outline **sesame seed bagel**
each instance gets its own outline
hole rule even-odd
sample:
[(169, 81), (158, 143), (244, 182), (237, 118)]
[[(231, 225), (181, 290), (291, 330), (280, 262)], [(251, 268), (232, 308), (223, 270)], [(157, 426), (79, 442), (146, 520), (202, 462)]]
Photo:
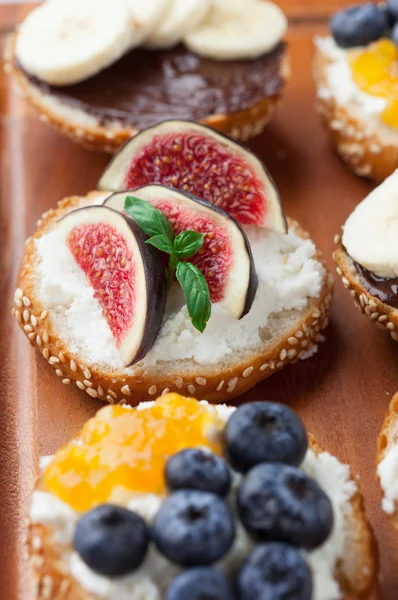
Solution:
[[(376, 542), (365, 513), (363, 498), (358, 490), (351, 500), (352, 512), (346, 515), (345, 520), (347, 535), (344, 558), (337, 564), (335, 575), (342, 592), (341, 600), (371, 600), (378, 591), (378, 555)], [(64, 560), (62, 547), (54, 543), (51, 529), (42, 525), (29, 523), (28, 542), (29, 553), (35, 576), (37, 600), (98, 600), (98, 596), (91, 593), (84, 589), (77, 580), (72, 577), (68, 570)], [(324, 451), (316, 441), (314, 437), (309, 435), (309, 445), (315, 454), (320, 454)], [(35, 488), (40, 488), (40, 478)]]
[[(15, 40), (15, 35), (8, 47), (6, 71), (12, 72), (25, 98), (38, 113), (41, 120), (72, 140), (90, 150), (107, 152), (113, 154), (129, 139), (138, 133), (139, 129), (132, 126), (128, 126), (118, 119), (103, 121), (81, 108), (64, 101), (59, 97), (44, 91), (30, 79), (16, 64), (14, 52)], [(229, 114), (210, 114), (200, 122), (240, 141), (245, 141), (260, 134), (264, 129), (272, 117), (281, 98), (281, 93), (275, 93), (256, 102), (246, 110), (236, 112)], [(286, 53), (280, 65), (280, 76), (285, 84), (290, 76), (290, 62)]]
[(338, 153), (342, 159), (356, 175), (369, 178), (377, 182), (382, 182), (398, 168), (398, 131), (383, 124), (376, 115), (365, 119), (359, 111), (356, 103), (350, 102), (343, 106), (338, 103), (328, 83), (327, 69), (333, 60), (320, 47), (316, 46), (314, 62), (314, 76), (318, 91), (317, 98), (317, 107), (329, 131)]
[[(396, 393), (391, 400), (388, 413), (381, 429), (378, 439), (377, 445), (376, 464), (379, 465), (389, 451), (396, 447), (398, 438), (398, 393)], [(394, 511), (389, 514), (393, 525), (398, 531), (398, 504), (397, 500), (394, 504)]]
[(336, 236), (335, 240), (338, 246), (337, 250), (333, 253), (333, 257), (336, 264), (336, 270), (341, 279), (344, 286), (351, 295), (357, 308), (367, 317), (380, 328), (388, 332), (395, 341), (398, 341), (398, 311), (394, 308), (384, 303), (378, 298), (370, 293), (364, 286), (361, 281), (360, 277), (352, 259), (348, 254), (341, 242), (341, 236)]
[[(235, 350), (217, 364), (198, 364), (193, 360), (165, 361), (146, 368), (139, 363), (127, 369), (102, 368), (94, 364), (89, 364), (70, 350), (67, 344), (57, 333), (49, 313), (39, 297), (37, 289), (35, 240), (48, 232), (57, 220), (72, 210), (84, 206), (105, 195), (93, 191), (86, 197), (69, 197), (58, 203), (58, 207), (44, 214), (33, 237), (27, 240), (24, 257), (20, 268), (14, 300), (13, 312), (21, 328), (33, 346), (39, 350), (63, 383), (67, 386), (73, 382), (91, 397), (114, 403), (120, 402), (135, 405), (144, 400), (169, 391), (174, 391), (204, 399), (214, 403), (233, 398), (245, 392), (260, 381), (303, 357), (322, 340), (321, 331), (327, 326), (332, 294), (333, 278), (325, 271), (320, 297), (308, 298), (306, 309), (285, 311), (270, 317), (269, 327), (272, 337), (251, 348)], [(310, 236), (296, 223), (289, 222), (296, 234), (305, 239)], [(321, 253), (317, 253), (316, 258), (322, 263)]]

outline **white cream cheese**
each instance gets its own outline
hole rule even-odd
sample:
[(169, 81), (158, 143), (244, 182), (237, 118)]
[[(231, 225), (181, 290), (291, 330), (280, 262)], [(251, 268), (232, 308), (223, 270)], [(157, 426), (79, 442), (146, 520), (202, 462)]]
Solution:
[(384, 495), (382, 502), (382, 509), (388, 514), (393, 514), (395, 511), (395, 505), (398, 500), (398, 446), (394, 445), (393, 447), (388, 449), (383, 459), (378, 466), (377, 472)]
[[(316, 249), (311, 240), (302, 240), (292, 232), (285, 234), (253, 226), (245, 228), (252, 250), (259, 281), (259, 287), (251, 311), (242, 320), (236, 320), (219, 304), (212, 305), (212, 314), (204, 333), (200, 334), (193, 326), (189, 318), (182, 293), (178, 285), (174, 284), (169, 294), (163, 325), (155, 344), (140, 365), (147, 367), (154, 365), (159, 361), (192, 359), (199, 364), (215, 364), (238, 349), (257, 346), (272, 314), (293, 309), (300, 310), (306, 308), (309, 297), (319, 297), (325, 273), (323, 266), (315, 257)], [(60, 336), (65, 339), (72, 352), (80, 355), (86, 363), (121, 369), (122, 365), (116, 345), (98, 300), (94, 298), (93, 289), (78, 266), (57, 229), (53, 230), (35, 241), (37, 254), (37, 288), (44, 307), (51, 311), (51, 319)]]
[(388, 278), (398, 277), (398, 169), (393, 174), (374, 190), (356, 207), (347, 220), (344, 227), (342, 242), (350, 257), (355, 261), (379, 277)]
[[(73, 531), (79, 515), (55, 496), (47, 493), (36, 491), (33, 495), (30, 515), (32, 522), (44, 524), (54, 531), (54, 541), (63, 544), (63, 556), (65, 560), (65, 567), (84, 589), (106, 600), (163, 600), (166, 589), (180, 569), (173, 565), (152, 546), (142, 566), (133, 574), (120, 578), (107, 578), (92, 572), (72, 548)], [(350, 500), (356, 492), (356, 485), (350, 478), (350, 468), (326, 452), (316, 455), (310, 449), (301, 468), (318, 482), (328, 495), (332, 503), (334, 514), (334, 526), (331, 536), (319, 549), (305, 554), (314, 576), (314, 600), (336, 600), (343, 597), (334, 575), (335, 567), (339, 559), (343, 557), (346, 543), (347, 527), (347, 520), (352, 510)], [(252, 547), (252, 543), (242, 526), (238, 524), (236, 536), (233, 546), (229, 552), (217, 566), (232, 578)], [(147, 522), (151, 522), (162, 503), (164, 497), (152, 494), (137, 494), (132, 497), (127, 506), (142, 516)], [(221, 418), (227, 420), (236, 408), (223, 405), (214, 407), (208, 404), (209, 410), (216, 411)], [(152, 405), (152, 402), (140, 405), (141, 411)], [(235, 483), (238, 484), (240, 476), (237, 475)]]
[(347, 104), (354, 105), (361, 112), (364, 117), (375, 116), (379, 116), (387, 106), (387, 100), (384, 98), (372, 96), (363, 92), (356, 84), (353, 79), (350, 66), (348, 60), (348, 51), (339, 47), (331, 36), (327, 37), (316, 36), (315, 41), (316, 46), (330, 59), (330, 63), (327, 67), (327, 81), (328, 87), (318, 89), (318, 96), (323, 99), (334, 98), (338, 105), (347, 108)]

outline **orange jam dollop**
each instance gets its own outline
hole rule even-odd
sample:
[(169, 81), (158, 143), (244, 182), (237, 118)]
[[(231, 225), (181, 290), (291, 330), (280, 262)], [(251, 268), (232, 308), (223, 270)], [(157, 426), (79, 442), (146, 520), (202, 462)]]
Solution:
[(364, 50), (353, 50), (349, 52), (349, 60), (351, 68), (353, 80), (362, 91), (370, 95), (386, 99), (388, 104), (382, 115), (382, 119), (387, 125), (398, 128), (398, 48), (390, 39), (382, 39), (370, 45)]
[(225, 424), (213, 410), (192, 398), (186, 398), (171, 392), (157, 399), (151, 407), (140, 410), (119, 406), (109, 406), (102, 409), (84, 425), (80, 437), (64, 447), (55, 455), (43, 474), (42, 486), (44, 490), (54, 494), (78, 511), (85, 511), (100, 503), (117, 500), (122, 497), (127, 498), (135, 493), (164, 493), (166, 489), (164, 470), (169, 457), (180, 450), (191, 447), (205, 447), (218, 454), (222, 453), (220, 434)]

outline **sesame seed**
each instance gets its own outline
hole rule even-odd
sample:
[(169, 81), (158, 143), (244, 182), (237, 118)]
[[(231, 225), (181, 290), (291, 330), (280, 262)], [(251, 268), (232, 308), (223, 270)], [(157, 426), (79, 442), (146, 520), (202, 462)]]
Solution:
[(270, 361), (269, 363), (269, 367), (271, 370), (275, 369), (275, 363), (274, 361)]
[(83, 382), (86, 387), (93, 387), (93, 383), (90, 381), (85, 379)]
[(346, 277), (342, 277), (342, 282), (344, 286), (348, 288), (349, 286), (350, 288), (350, 283), (348, 279)]
[(340, 244), (341, 240), (341, 236), (340, 234), (336, 234), (334, 237), (334, 242), (336, 245)]
[(178, 377), (175, 382), (175, 386), (176, 384), (177, 389), (181, 389), (183, 386), (183, 379), (180, 377)]
[(284, 361), (287, 355), (287, 353), (286, 349), (282, 349), (279, 355), (280, 360), (283, 361)]
[(43, 341), (46, 343), (50, 342), (49, 341), (49, 336), (47, 332), (44, 332), (42, 338), (43, 336)]
[(386, 315), (381, 315), (378, 320), (380, 322), (386, 322), (384, 321), (388, 320), (388, 316)]
[(87, 368), (86, 367), (83, 371), (84, 377), (87, 379), (91, 379), (91, 373), (89, 369)]
[(16, 298), (15, 303), (18, 308), (22, 308), (23, 306), (22, 300), (21, 299), (17, 299)]
[(86, 393), (93, 398), (97, 398), (98, 396), (98, 394), (96, 390), (92, 388), (86, 388)]
[(104, 395), (104, 391), (102, 387), (100, 385), (99, 387), (98, 385), (97, 390), (99, 396), (103, 396)]
[(341, 271), (340, 267), (337, 266), (336, 269), (337, 274), (340, 276), (342, 275), (342, 271)]
[(53, 579), (48, 575), (44, 575), (41, 580), (41, 598), (44, 600), (50, 600), (50, 599), (52, 595), (54, 585), (53, 584)]
[(304, 340), (301, 342), (301, 346), (302, 348), (306, 348), (307, 347), (309, 343), (308, 340), (304, 339), (306, 340)]
[(23, 297), (23, 293), (22, 289), (18, 288), (15, 291), (14, 297), (17, 298), (21, 299)]
[(377, 304), (372, 298), (369, 302), (369, 306), (373, 308), (376, 308), (377, 306)]
[(201, 386), (206, 386), (207, 382), (205, 378), (203, 377), (197, 377), (196, 380), (197, 384)]
[(106, 399), (107, 399), (109, 403), (114, 404), (114, 398), (108, 394), (106, 397)]
[(15, 316), (17, 320), (17, 321), (20, 325), (22, 321), (22, 317), (20, 311), (16, 310), (15, 312)]
[(71, 382), (72, 381), (68, 378), (66, 378), (62, 380), (62, 383), (65, 385), (69, 385)]
[(36, 338), (36, 342), (38, 346), (41, 346), (42, 345), (42, 341), (40, 335), (37, 335)]
[(84, 383), (80, 381), (76, 381), (76, 384), (79, 389), (84, 390), (85, 388), (84, 384), (82, 384)]
[(23, 304), (27, 307), (29, 307), (31, 304), (31, 302), (29, 298), (25, 296), (22, 297)]
[(23, 312), (23, 318), (25, 322), (28, 322), (29, 320), (30, 314), (28, 310), (26, 308)]
[(152, 385), (149, 389), (148, 391), (149, 395), (155, 395), (157, 392), (157, 387), (154, 385)]
[(25, 331), (28, 332), (32, 332), (32, 328), (31, 325), (25, 325), (24, 328)]
[(38, 323), (37, 318), (33, 315), (32, 314), (30, 318), (31, 324), (35, 327), (36, 327)]
[(52, 364), (56, 364), (60, 362), (58, 358), (59, 357), (51, 356), (49, 359), (49, 363)]
[(297, 345), (298, 343), (298, 339), (295, 337), (289, 337), (288, 340), (287, 340), (290, 345)]
[(395, 325), (391, 322), (390, 322), (385, 326), (391, 331), (395, 329)]
[(391, 332), (391, 334), (390, 334), (392, 338), (394, 341), (398, 341), (398, 333), (396, 332)]
[(290, 349), (287, 353), (288, 358), (290, 358), (290, 359), (295, 357), (297, 353), (298, 352), (294, 349)]
[(50, 355), (49, 350), (48, 348), (44, 348), (43, 353), (44, 358), (48, 360)]
[(321, 312), (317, 309), (312, 313), (312, 316), (316, 319), (317, 319), (321, 316)]
[(189, 387), (187, 388), (189, 393), (193, 395), (194, 393), (195, 395), (196, 390), (195, 386), (191, 384), (187, 386)]
[(225, 381), (223, 380), (221, 380), (217, 386), (216, 391), (220, 391), (224, 385)]
[(73, 360), (71, 360), (70, 363), (70, 367), (73, 372), (76, 372), (77, 370), (77, 366), (75, 361)]
[(379, 313), (377, 312), (373, 312), (371, 315), (371, 320), (374, 320), (378, 319), (379, 315)]
[(40, 536), (37, 535), (33, 537), (32, 542), (32, 549), (35, 551), (39, 551), (42, 547), (42, 542)]
[(228, 383), (227, 392), (233, 392), (238, 382), (238, 377), (233, 377)]
[(58, 356), (61, 362), (65, 364), (66, 361), (65, 356), (63, 352), (59, 352)]
[(48, 313), (48, 312), (49, 311), (46, 310), (42, 311), (42, 312), (40, 316), (40, 319), (43, 320), (45, 319)]
[(369, 304), (369, 300), (367, 296), (365, 295), (367, 294), (363, 294), (363, 300), (365, 305), (368, 305)]
[(161, 396), (164, 396), (169, 393), (170, 389), (169, 391), (169, 388), (166, 387), (162, 392)]
[(281, 368), (284, 364), (284, 362), (282, 361), (280, 361), (276, 364), (276, 368)]
[(266, 370), (269, 366), (269, 364), (267, 363), (265, 363), (261, 365), (259, 369), (262, 372)]
[(250, 376), (254, 370), (254, 368), (255, 367), (251, 366), (247, 368), (243, 371), (243, 377), (246, 378)]
[(37, 335), (33, 332), (32, 332), (28, 334), (28, 339), (32, 341), (35, 339), (35, 335)]
[(57, 376), (62, 377), (63, 375), (63, 371), (59, 369), (55, 369), (57, 370), (55, 372)]
[(112, 396), (115, 399), (117, 399), (117, 395), (114, 391), (110, 390), (108, 390), (108, 394)]
[(121, 388), (121, 392), (125, 395), (127, 396), (131, 396), (132, 395), (131, 391), (129, 387), (130, 386), (126, 384)]

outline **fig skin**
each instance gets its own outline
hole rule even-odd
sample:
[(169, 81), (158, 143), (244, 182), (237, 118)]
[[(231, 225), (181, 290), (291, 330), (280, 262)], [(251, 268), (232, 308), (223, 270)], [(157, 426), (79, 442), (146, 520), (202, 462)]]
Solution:
[[(167, 277), (165, 268), (158, 253), (155, 248), (150, 245), (145, 243), (148, 237), (140, 228), (133, 219), (111, 208), (103, 206), (81, 207), (64, 216), (58, 223), (60, 225), (74, 214), (80, 213), (84, 214), (88, 211), (100, 208), (115, 214), (124, 219), (136, 241), (141, 257), (145, 279), (146, 299), (146, 315), (144, 328), (142, 337), (134, 352), (132, 352), (131, 360), (125, 362), (124, 367), (132, 366), (144, 358), (148, 353), (154, 344), (161, 328), (167, 300)], [(142, 297), (136, 300), (142, 302)], [(103, 222), (107, 222), (105, 217)]]
[(241, 319), (250, 311), (256, 295), (258, 287), (258, 277), (256, 271), (250, 243), (244, 231), (239, 223), (228, 213), (219, 207), (205, 200), (196, 197), (188, 192), (184, 192), (178, 189), (158, 184), (150, 184), (149, 186), (145, 186), (131, 190), (120, 192), (116, 192), (104, 200), (103, 206), (110, 206), (119, 195), (121, 199), (131, 195), (136, 195), (139, 199), (140, 190), (148, 188), (155, 188), (159, 189), (159, 195), (161, 195), (162, 190), (166, 190), (186, 199), (188, 208), (192, 209), (193, 203), (204, 207), (223, 219), (232, 223), (239, 231), (242, 237), (244, 244), (244, 248), (249, 261), (249, 275), (243, 308), (237, 319)]
[[(97, 184), (97, 189), (101, 191), (125, 191), (123, 179), (131, 166), (131, 162), (141, 149), (150, 144), (155, 136), (181, 131), (183, 133), (185, 127), (221, 143), (225, 146), (238, 153), (239, 159), (252, 167), (255, 173), (266, 189), (265, 196), (267, 209), (272, 211), (275, 217), (273, 226), (262, 223), (256, 225), (269, 227), (287, 234), (288, 227), (286, 218), (278, 189), (266, 166), (249, 148), (230, 137), (213, 129), (206, 125), (200, 124), (191, 120), (166, 120), (142, 130), (123, 144), (104, 169)], [(163, 185), (158, 181), (148, 181), (146, 185)], [(125, 154), (128, 158), (125, 164), (120, 166), (118, 163), (123, 161)], [(129, 153), (129, 145), (137, 147)], [(139, 140), (144, 140), (148, 138), (140, 147)], [(195, 197), (201, 195), (194, 192)], [(116, 175), (111, 176), (114, 170)], [(140, 185), (133, 189), (144, 186)]]

